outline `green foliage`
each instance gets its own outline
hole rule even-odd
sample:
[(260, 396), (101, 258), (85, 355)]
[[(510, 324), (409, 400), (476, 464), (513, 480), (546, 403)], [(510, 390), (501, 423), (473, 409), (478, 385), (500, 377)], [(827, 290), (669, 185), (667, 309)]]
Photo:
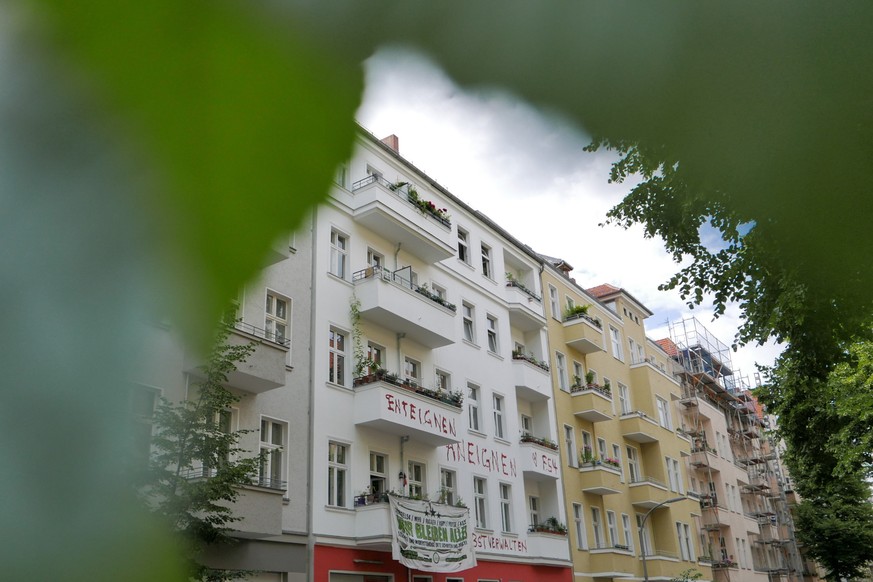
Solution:
[(175, 403), (162, 398), (154, 414), (153, 452), (148, 468), (138, 476), (137, 489), (144, 503), (182, 536), (191, 578), (198, 580), (230, 580), (239, 573), (209, 570), (198, 560), (206, 545), (235, 542), (230, 535), (232, 523), (241, 519), (233, 514), (232, 503), (239, 498), (241, 486), (251, 484), (257, 473), (263, 456), (245, 456), (247, 451), (239, 447), (240, 438), (252, 430), (231, 430), (230, 409), (240, 399), (225, 387), (229, 374), (254, 352), (254, 344), (232, 345), (227, 343), (229, 326), (224, 328), (206, 364), (200, 368), (204, 378), (191, 384), (192, 394), (188, 400)]
[(693, 568), (691, 568), (683, 571), (677, 576), (671, 579), (670, 582), (692, 582), (699, 579), (703, 577), (703, 573)]

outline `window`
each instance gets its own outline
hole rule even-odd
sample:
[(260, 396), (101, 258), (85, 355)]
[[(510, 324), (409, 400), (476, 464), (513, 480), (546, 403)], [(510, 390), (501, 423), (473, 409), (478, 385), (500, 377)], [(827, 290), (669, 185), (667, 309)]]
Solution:
[(641, 550), (642, 554), (647, 556), (652, 555), (651, 548), (650, 534), (649, 529), (650, 523), (646, 522), (644, 528), (643, 526), (644, 514), (636, 514), (636, 519), (638, 531), (642, 530)]
[[(235, 411), (230, 409), (225, 409), (216, 413), (209, 425), (209, 430), (216, 430), (222, 433), (227, 434), (231, 433), (235, 424)], [(213, 458), (204, 459), (200, 470), (203, 477), (211, 477), (215, 476), (216, 465), (212, 463)], [(217, 454), (218, 459), (217, 466), (223, 466), (229, 460), (230, 454), (229, 444), (225, 443), (218, 445), (222, 448)]]
[(404, 374), (407, 381), (417, 385), (421, 383), (421, 363), (409, 357), (404, 357)]
[(131, 390), (129, 404), (129, 408), (133, 424), (131, 450), (131, 464), (135, 467), (144, 467), (148, 465), (151, 454), (151, 446), (153, 426), (153, 419), (155, 406), (158, 395), (157, 391), (146, 388), (136, 387)]
[(348, 449), (347, 445), (334, 442), (329, 442), (328, 467), (328, 498), (327, 502), (329, 506), (346, 507), (346, 500), (347, 474), (348, 468), (347, 463)]
[(689, 560), (688, 544), (686, 543), (685, 536), (685, 532), (683, 528), (683, 525), (680, 521), (675, 523), (676, 528), (681, 560), (685, 561)]
[(612, 448), (613, 458), (617, 461), (619, 465), (619, 469), (622, 474), (621, 480), (624, 481), (624, 474), (621, 456), (621, 449), (620, 445), (613, 443)]
[(474, 312), (474, 307), (466, 302), (462, 304), (463, 328), (464, 340), (475, 343)]
[(431, 287), (433, 294), (443, 301), (447, 301), (447, 293), (445, 288), (438, 284), (432, 283)]
[(425, 465), (419, 462), (411, 461), (408, 464), (408, 493), (410, 497), (421, 499), (425, 498), (426, 492), (426, 478)]
[(528, 500), (529, 514), (529, 524), (534, 527), (540, 523), (539, 517), (539, 513), (540, 503), (539, 498), (535, 496), (529, 496)]
[(265, 321), (265, 325), (266, 339), (282, 344), (284, 344), (288, 336), (288, 300), (272, 293), (268, 292), (266, 296)]
[(457, 501), (457, 479), (455, 471), (443, 468), (440, 472), (441, 486), (440, 497), (440, 501), (448, 505), (454, 505)]
[(609, 326), (610, 337), (612, 346), (612, 350), (614, 357), (618, 359), (623, 361), (623, 355), (621, 339), (619, 330), (613, 327), (614, 326)]
[(459, 227), (457, 235), (458, 237), (458, 258), (465, 263), (469, 264), (470, 262), (469, 248), (468, 237), (468, 233), (464, 230)]
[(740, 538), (736, 536), (735, 541), (735, 550), (739, 555), (739, 564), (741, 568), (745, 568), (745, 561), (744, 557), (740, 551), (741, 546), (740, 545)]
[(681, 492), (680, 488), (681, 486), (681, 475), (678, 461), (669, 457), (666, 457), (666, 464), (668, 475), (669, 486), (671, 491), (676, 492)]
[(607, 546), (604, 542), (603, 526), (602, 526), (600, 509), (596, 507), (591, 507), (592, 515), (592, 525), (594, 536), (594, 544), (596, 548), (603, 548)]
[(493, 353), (498, 353), (498, 334), (497, 321), (494, 316), (488, 315), (486, 318), (487, 334), (488, 350)]
[(345, 280), (347, 271), (348, 238), (334, 229), (331, 230), (330, 265), (330, 273)]
[(345, 385), (345, 345), (346, 333), (332, 328), (329, 330), (329, 372), (328, 381), (335, 384), (341, 385)]
[(370, 452), (370, 490), (374, 501), (380, 501), (382, 493), (387, 493), (388, 489), (388, 463), (387, 456), (380, 453)]
[(504, 406), (504, 400), (502, 396), (494, 394), (493, 397), (493, 412), (495, 437), (500, 438), (505, 438), (504, 424), (503, 420)]
[(376, 269), (381, 269), (384, 264), (384, 256), (377, 252), (372, 249), (368, 248), (367, 255), (367, 265)]
[(572, 467), (578, 467), (574, 431), (573, 427), (564, 424), (565, 446), (566, 453), (568, 460), (568, 465)]
[(607, 447), (605, 439), (601, 438), (597, 438), (598, 454), (601, 460), (605, 459), (607, 456)]
[(334, 182), (341, 187), (345, 188), (347, 187), (348, 173), (348, 168), (346, 164), (340, 164), (336, 169), (334, 177)]
[(478, 386), (468, 383), (468, 396), (467, 400), (468, 404), (468, 414), (469, 430), (480, 431), (480, 419), (479, 398), (480, 390)]
[(368, 164), (367, 163), (366, 171), (368, 176), (374, 176), (378, 178), (382, 178), (383, 174), (381, 170), (379, 170)]
[(593, 457), (593, 452), (591, 434), (586, 431), (581, 431), (582, 440), (583, 448), (583, 454), (587, 457)]
[(582, 364), (577, 361), (573, 361), (573, 373), (574, 373), (572, 385), (575, 386), (582, 386), (584, 381), (585, 376)]
[(487, 528), (487, 516), (486, 493), (486, 481), (484, 478), (474, 477), (473, 480), (474, 504), (475, 519), (477, 528)]
[(587, 549), (587, 537), (584, 522), (583, 506), (579, 503), (573, 503), (573, 509), (574, 523), (577, 545), (577, 549), (582, 550)]
[(631, 411), (631, 405), (629, 395), (628, 387), (618, 382), (618, 387), (620, 410), (621, 415), (629, 414)]
[(368, 341), (367, 352), (367, 360), (375, 364), (378, 368), (382, 368), (384, 363), (384, 348), (378, 345)]
[(669, 410), (667, 401), (660, 397), (656, 396), (656, 401), (659, 418), (659, 422), (661, 426), (669, 430), (672, 430), (672, 424)]
[(283, 478), (284, 472), (284, 454), (286, 427), (285, 423), (278, 422), (270, 419), (262, 418), (260, 425), (260, 450), (262, 454), (259, 469), (258, 484), (262, 486), (284, 490), (285, 482)]
[(500, 483), (499, 485), (501, 512), (501, 524), (503, 532), (512, 532), (511, 521), (511, 485), (504, 483)]
[(628, 445), (626, 448), (628, 460), (629, 476), (630, 483), (635, 483), (641, 480), (640, 476), (641, 476), (637, 449)]
[(559, 310), (558, 297), (558, 293), (556, 288), (549, 283), (548, 289), (549, 293), (549, 302), (550, 306), (551, 316), (556, 319), (561, 320), (561, 315)]
[(559, 388), (564, 391), (568, 391), (568, 383), (566, 374), (567, 368), (565, 355), (559, 352), (555, 352), (556, 366), (556, 373), (558, 377)]
[(618, 535), (618, 531), (616, 517), (615, 512), (608, 509), (606, 513), (607, 517), (607, 522), (609, 537), (609, 544), (612, 546), (620, 545), (620, 541)]
[(451, 375), (444, 371), (437, 369), (435, 373), (436, 383), (436, 387), (438, 391), (449, 392), (451, 391)]
[(633, 536), (631, 528), (631, 524), (629, 516), (626, 513), (621, 515), (623, 535), (624, 534), (625, 543), (630, 551), (633, 551), (634, 547), (633, 540)]
[(529, 416), (521, 413), (520, 417), (521, 421), (521, 425), (522, 435), (533, 435), (533, 419)]
[(493, 276), (491, 260), (491, 248), (482, 242), (481, 246), (482, 268), (482, 274), (488, 278), (493, 279)]

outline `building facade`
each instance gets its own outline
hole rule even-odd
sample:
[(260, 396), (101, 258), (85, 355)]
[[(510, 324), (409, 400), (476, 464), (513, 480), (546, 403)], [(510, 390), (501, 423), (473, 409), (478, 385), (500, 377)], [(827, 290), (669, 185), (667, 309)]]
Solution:
[[(465, 579), (570, 581), (566, 533), (541, 524), (557, 524), (565, 515), (556, 447), (555, 418), (548, 366), (544, 364), (547, 342), (539, 279), (540, 259), (481, 214), (476, 213), (399, 156), (395, 149), (361, 131), (352, 160), (339, 171), (330, 198), (317, 212), (314, 230), (312, 332), (313, 389), (312, 486), (313, 581), (322, 582)], [(389, 493), (399, 499), (429, 500), (428, 511), (447, 513), (450, 507), (467, 508), (477, 566), (457, 573), (407, 567), (393, 557), (393, 516)], [(516, 350), (534, 356), (514, 359)], [(508, 285), (504, 273), (512, 273), (514, 283)]]
[[(250, 283), (239, 293), (236, 325), (228, 339), (229, 344), (254, 343), (256, 349), (229, 377), (228, 388), (240, 399), (220, 420), (227, 430), (246, 430), (239, 447), (253, 455), (266, 450), (266, 459), (251, 485), (243, 488), (233, 511), (240, 520), (232, 523), (238, 543), (216, 548), (203, 557), (205, 564), (217, 568), (256, 570), (257, 574), (248, 579), (257, 582), (305, 582), (309, 572), (308, 531), (309, 485), (305, 468), (309, 463), (309, 406), (310, 384), (309, 369), (310, 291), (308, 278), (299, 276), (310, 271), (312, 251), (311, 241), (305, 228), (293, 237), (284, 237), (275, 244), (266, 258), (266, 265), (257, 280)], [(150, 352), (144, 355), (142, 368), (132, 379), (131, 406), (138, 438), (147, 449), (152, 430), (151, 415), (160, 397), (175, 402), (193, 397), (206, 357), (184, 347), (179, 336), (168, 323), (147, 323)], [(194, 479), (210, 478), (209, 469), (194, 467), (189, 476)]]

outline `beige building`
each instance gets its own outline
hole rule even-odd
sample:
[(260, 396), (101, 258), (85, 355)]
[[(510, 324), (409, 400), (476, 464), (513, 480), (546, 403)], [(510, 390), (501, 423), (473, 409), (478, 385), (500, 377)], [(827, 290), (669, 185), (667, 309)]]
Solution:
[(674, 362), (657, 344), (646, 337), (644, 322), (652, 313), (626, 291), (606, 284), (586, 291), (568, 277), (572, 267), (561, 260), (545, 257), (543, 284), (561, 458), (574, 576), (578, 582), (615, 578), (669, 580), (692, 568), (710, 580), (713, 575), (699, 536), (701, 511), (697, 498), (692, 494), (685, 460), (691, 455), (691, 439), (682, 431), (679, 410), (681, 387), (673, 374)]

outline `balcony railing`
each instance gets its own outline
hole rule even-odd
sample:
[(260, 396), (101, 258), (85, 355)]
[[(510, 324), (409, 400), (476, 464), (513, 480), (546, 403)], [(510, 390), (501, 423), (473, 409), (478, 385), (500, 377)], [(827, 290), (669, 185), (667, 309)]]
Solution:
[(517, 360), (525, 361), (534, 365), (538, 367), (547, 372), (550, 370), (549, 365), (543, 361), (539, 361), (535, 356), (531, 355), (527, 355), (522, 352), (516, 351), (512, 351), (512, 359)]
[(636, 476), (638, 477), (630, 479), (630, 483), (635, 484), (649, 484), (657, 486), (666, 489), (667, 487), (665, 483), (661, 481), (650, 476)]
[(422, 213), (428, 215), (447, 228), (451, 228), (451, 222), (447, 214), (447, 210), (438, 208), (433, 202), (420, 198), (417, 191), (409, 184), (405, 182), (393, 183), (390, 182), (380, 175), (370, 175), (363, 179), (357, 181), (352, 184), (352, 192), (371, 184), (377, 183), (396, 194), (402, 199), (418, 209)]
[[(180, 472), (179, 475), (182, 478), (191, 480), (198, 479), (211, 479), (217, 475), (217, 469), (213, 467), (199, 467), (197, 468), (191, 468)], [(251, 481), (251, 485), (267, 488), (279, 491), (287, 491), (287, 481), (260, 476), (254, 476)]]
[(232, 324), (236, 330), (261, 338), (286, 348), (290, 347), (291, 341), (290, 339), (285, 337), (284, 333), (277, 333), (265, 330), (244, 322), (242, 321), (236, 321)]
[(403, 270), (408, 273), (408, 269), (402, 269), (393, 272), (380, 266), (372, 266), (353, 273), (353, 282), (361, 281), (372, 278), (379, 277), (383, 280), (413, 291), (434, 302), (456, 313), (456, 305), (449, 302), (435, 293), (429, 290), (426, 285), (419, 286), (400, 274)]
[(602, 329), (602, 324), (600, 320), (588, 315), (588, 314), (579, 312), (579, 313), (570, 314), (563, 317), (563, 322), (574, 321), (572, 320), (583, 319), (587, 321), (599, 329)]
[(396, 374), (380, 368), (372, 373), (359, 377), (353, 379), (353, 386), (356, 387), (371, 384), (377, 382), (382, 382), (405, 389), (430, 399), (461, 409), (463, 401), (463, 393), (459, 391), (451, 392), (431, 389), (420, 386), (416, 380), (408, 378), (401, 378)]
[(389, 503), (389, 497), (387, 493), (369, 493), (360, 495), (354, 497), (354, 507), (361, 507), (379, 504), (385, 504)]
[(558, 450), (558, 444), (554, 441), (550, 439), (542, 437), (539, 437), (526, 433), (521, 436), (520, 441), (522, 443), (532, 443), (547, 448), (551, 450)]
[(513, 287), (518, 289), (524, 293), (537, 302), (540, 303), (542, 302), (542, 298), (529, 289), (516, 279), (507, 278), (506, 285), (508, 287)]
[(590, 390), (598, 393), (609, 399), (612, 398), (611, 388), (608, 386), (602, 386), (596, 383), (583, 384), (579, 383), (577, 384), (573, 384), (570, 388), (570, 392), (573, 394)]

